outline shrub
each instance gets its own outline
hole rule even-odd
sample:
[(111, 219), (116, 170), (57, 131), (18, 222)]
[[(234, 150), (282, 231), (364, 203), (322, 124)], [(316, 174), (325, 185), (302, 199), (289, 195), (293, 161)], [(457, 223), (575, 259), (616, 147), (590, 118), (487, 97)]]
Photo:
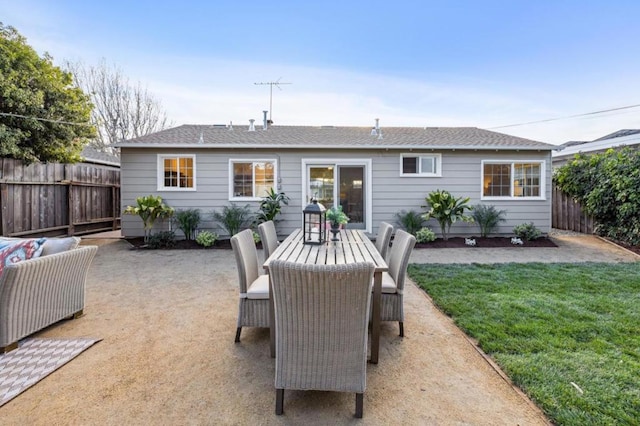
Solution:
[(210, 231), (205, 230), (200, 232), (199, 233), (196, 238), (195, 241), (199, 244), (205, 247), (209, 247), (213, 245), (217, 241), (219, 237), (217, 233)]
[(416, 236), (418, 231), (423, 227), (425, 220), (420, 213), (413, 210), (405, 211), (407, 210), (402, 210), (396, 214), (396, 222), (399, 226), (412, 235)]
[(148, 243), (155, 220), (159, 218), (171, 217), (174, 213), (174, 209), (164, 204), (161, 196), (148, 195), (135, 198), (136, 200), (137, 206), (127, 206), (124, 211), (124, 214), (138, 215), (143, 220), (144, 236), (144, 241)]
[(416, 236), (416, 242), (421, 243), (426, 243), (435, 241), (436, 237), (435, 233), (429, 228), (428, 227), (424, 227), (417, 231)]
[(148, 243), (149, 248), (156, 249), (165, 249), (174, 247), (176, 244), (176, 237), (174, 231), (163, 231), (157, 233), (153, 235), (149, 238)]
[(497, 210), (495, 206), (482, 204), (478, 204), (473, 207), (472, 216), (480, 228), (481, 237), (486, 237), (496, 229), (499, 223), (505, 221), (504, 215), (506, 214), (506, 210)]
[(538, 239), (541, 235), (541, 231), (537, 228), (535, 226), (532, 221), (528, 223), (517, 225), (513, 228), (513, 233), (518, 237), (524, 240), (528, 241)]
[(276, 222), (276, 216), (281, 213), (282, 205), (288, 205), (290, 198), (283, 193), (285, 192), (276, 193), (272, 187), (267, 191), (267, 195), (263, 197), (259, 205), (259, 210), (256, 216), (256, 223), (259, 224), (270, 220)]
[(585, 212), (593, 217), (596, 224), (596, 232), (601, 235), (633, 245), (640, 245), (640, 182), (640, 150), (629, 147), (616, 150), (610, 149), (603, 153), (593, 154), (577, 154), (573, 160), (556, 170), (554, 177), (554, 183), (564, 192), (580, 203)]
[(234, 203), (230, 203), (230, 205), (223, 207), (221, 212), (215, 211), (212, 214), (213, 220), (217, 222), (227, 232), (230, 237), (238, 233), (240, 230), (248, 228), (253, 219), (250, 208), (248, 204), (243, 207), (238, 206)]
[(192, 240), (196, 229), (200, 222), (200, 211), (197, 209), (189, 209), (185, 210), (180, 210), (176, 211), (173, 219), (177, 226), (183, 233), (186, 240)]
[(449, 192), (445, 190), (436, 190), (429, 193), (426, 199), (428, 212), (422, 216), (426, 220), (433, 218), (437, 220), (441, 229), (443, 240), (448, 240), (448, 235), (451, 225), (459, 220), (467, 222), (473, 222), (473, 217), (464, 214), (465, 210), (473, 210), (468, 204), (470, 199), (469, 197), (464, 198), (462, 197), (456, 198)]
[(261, 239), (259, 233), (252, 231), (252, 233), (253, 239), (255, 244), (257, 244), (261, 242)]

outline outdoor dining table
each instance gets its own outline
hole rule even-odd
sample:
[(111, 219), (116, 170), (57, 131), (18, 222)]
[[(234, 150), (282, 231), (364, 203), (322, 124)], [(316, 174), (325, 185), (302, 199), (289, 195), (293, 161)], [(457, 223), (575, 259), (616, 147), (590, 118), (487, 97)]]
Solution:
[[(303, 244), (303, 234), (301, 229), (297, 229), (285, 239), (264, 263), (263, 267), (268, 272), (270, 263), (277, 259), (300, 263), (322, 265), (348, 264), (358, 262), (370, 262), (375, 265), (372, 301), (371, 338), (370, 363), (378, 363), (380, 333), (382, 272), (388, 271), (388, 265), (379, 253), (371, 240), (366, 236), (362, 230), (341, 230), (338, 235), (339, 241), (328, 241), (319, 245)], [(271, 280), (269, 284), (270, 316), (270, 345), (271, 357), (275, 357), (275, 321), (272, 285)]]

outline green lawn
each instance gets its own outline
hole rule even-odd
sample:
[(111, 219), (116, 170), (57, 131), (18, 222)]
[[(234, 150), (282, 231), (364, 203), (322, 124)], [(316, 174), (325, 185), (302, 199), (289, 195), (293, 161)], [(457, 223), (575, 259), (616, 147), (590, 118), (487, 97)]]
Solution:
[(413, 280), (431, 296), (439, 308), (452, 317), (460, 328), (479, 341), (480, 348), (493, 357), (510, 378), (534, 400), (554, 423), (562, 425), (640, 425), (640, 263), (611, 264), (597, 263), (575, 264), (530, 264), (409, 265), (409, 273)]

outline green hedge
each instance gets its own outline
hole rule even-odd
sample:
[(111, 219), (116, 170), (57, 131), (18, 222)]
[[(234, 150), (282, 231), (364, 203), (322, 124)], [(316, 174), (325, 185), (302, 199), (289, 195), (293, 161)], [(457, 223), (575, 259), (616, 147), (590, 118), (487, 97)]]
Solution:
[(597, 225), (596, 232), (600, 235), (633, 245), (640, 245), (640, 150), (633, 148), (625, 147), (617, 150), (610, 149), (603, 153), (591, 154), (577, 154), (573, 160), (556, 170), (554, 177), (555, 184), (564, 192), (579, 202), (582, 206), (585, 212), (593, 217)]

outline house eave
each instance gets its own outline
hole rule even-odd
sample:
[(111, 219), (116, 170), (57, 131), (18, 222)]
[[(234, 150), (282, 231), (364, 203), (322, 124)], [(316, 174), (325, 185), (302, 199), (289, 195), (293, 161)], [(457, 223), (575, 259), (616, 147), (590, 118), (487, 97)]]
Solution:
[(489, 145), (485, 146), (453, 145), (382, 145), (378, 144), (372, 145), (317, 145), (311, 146), (308, 144), (217, 144), (195, 143), (191, 144), (177, 143), (165, 143), (161, 144), (153, 143), (129, 143), (123, 142), (116, 145), (120, 148), (168, 149), (293, 149), (316, 150), (403, 150), (407, 151), (418, 150), (456, 150), (479, 151), (552, 151), (555, 147), (521, 146)]

